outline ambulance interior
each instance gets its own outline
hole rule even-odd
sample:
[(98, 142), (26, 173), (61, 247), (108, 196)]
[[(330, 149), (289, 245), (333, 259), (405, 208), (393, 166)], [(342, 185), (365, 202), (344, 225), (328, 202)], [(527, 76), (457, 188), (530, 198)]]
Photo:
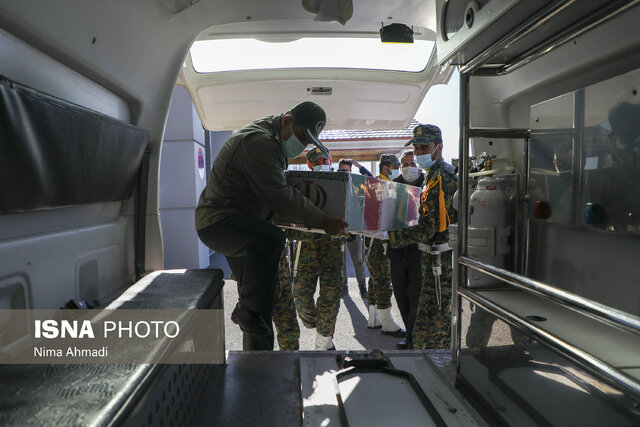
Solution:
[[(390, 352), (395, 367), (413, 375), (402, 384), (365, 376), (344, 382), (349, 389), (337, 403), (332, 379), (321, 374), (337, 371), (336, 356), (312, 352), (226, 353), (222, 339), (218, 360), (209, 365), (46, 365), (1, 365), (2, 424), (116, 424), (337, 425), (390, 425), (400, 419), (406, 425), (637, 425), (640, 418), (640, 291), (637, 268), (640, 231), (640, 34), (636, 30), (640, 9), (639, 1), (556, 0), (314, 1), (182, 0), (17, 2), (0, 0), (0, 309), (54, 309), (72, 299), (108, 302), (131, 298), (125, 291), (137, 281), (163, 274), (165, 286), (146, 307), (222, 309), (219, 278), (199, 278), (204, 290), (185, 306), (176, 306), (182, 285), (194, 276), (165, 272), (159, 203), (163, 191), (160, 166), (167, 118), (176, 85), (188, 92), (202, 124), (209, 131), (232, 131), (261, 116), (283, 112), (301, 100), (314, 100), (326, 108), (329, 129), (395, 129), (407, 127), (430, 89), (460, 73), (460, 126), (457, 222), (449, 229), (455, 254), (452, 347), (445, 370), (436, 368), (429, 352)], [(381, 27), (401, 23), (413, 32), (413, 44), (400, 44), (402, 61), (377, 62), (346, 51), (357, 40), (380, 42)], [(0, 317), (0, 344), (6, 354), (22, 352), (20, 331), (7, 330), (4, 316)], [(311, 40), (308, 65), (300, 65), (279, 46)], [(234, 54), (206, 50), (221, 41), (237, 43)], [(407, 70), (394, 68), (410, 55), (416, 57)], [(277, 59), (276, 66), (255, 67), (259, 59)]]

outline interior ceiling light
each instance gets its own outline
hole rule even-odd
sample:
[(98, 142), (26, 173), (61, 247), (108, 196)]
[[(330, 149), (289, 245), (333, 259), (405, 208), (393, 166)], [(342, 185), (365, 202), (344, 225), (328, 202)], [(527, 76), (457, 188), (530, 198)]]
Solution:
[(380, 30), (380, 36), (382, 43), (414, 43), (414, 33), (413, 29), (404, 24), (398, 23), (394, 23), (384, 26), (383, 24)]

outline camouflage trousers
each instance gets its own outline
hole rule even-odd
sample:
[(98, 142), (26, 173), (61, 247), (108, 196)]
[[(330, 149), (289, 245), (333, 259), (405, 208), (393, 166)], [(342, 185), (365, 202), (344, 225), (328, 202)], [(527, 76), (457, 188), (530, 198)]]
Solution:
[(440, 277), (441, 286), (442, 308), (438, 310), (435, 280), (432, 270), (432, 255), (422, 252), (422, 270), (423, 280), (421, 294), (413, 332), (413, 344), (415, 349), (449, 349), (451, 345), (451, 333), (452, 263), (452, 251), (448, 251), (441, 254), (442, 273)]
[(278, 270), (278, 280), (275, 291), (273, 313), (273, 321), (275, 325), (277, 333), (277, 339), (280, 350), (287, 350), (291, 351), (299, 349), (299, 341), (300, 333), (292, 291), (292, 284), (287, 253), (288, 246), (286, 245), (280, 260)]
[(391, 300), (392, 292), (390, 272), (390, 263), (385, 251), (382, 240), (368, 238), (364, 240), (367, 246), (366, 253), (368, 250), (367, 263), (370, 275), (368, 291), (368, 305), (377, 305), (377, 309), (386, 309), (391, 307)]
[[(317, 265), (308, 265), (301, 263), (294, 281), (293, 290), (297, 312), (304, 325), (308, 328), (316, 328), (318, 334), (325, 336), (332, 336), (335, 330), (335, 325), (339, 309), (343, 286), (342, 265), (338, 264), (333, 268), (328, 268)], [(320, 288), (318, 299), (314, 302), (314, 296), (319, 278)]]

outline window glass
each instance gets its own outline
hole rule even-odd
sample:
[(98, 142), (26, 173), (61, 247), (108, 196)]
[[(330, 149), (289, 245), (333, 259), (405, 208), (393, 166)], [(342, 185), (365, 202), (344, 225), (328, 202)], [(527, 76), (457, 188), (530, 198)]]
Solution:
[(424, 70), (434, 45), (433, 41), (417, 40), (413, 44), (382, 43), (379, 38), (342, 38), (314, 37), (285, 42), (270, 42), (254, 39), (232, 39), (196, 41), (190, 51), (195, 72), (204, 73), (245, 70), (295, 68), (324, 68), (369, 69), (419, 72)]
[[(549, 101), (549, 111), (545, 111), (544, 102), (537, 111), (547, 116), (575, 117), (574, 122), (586, 124), (580, 128), (566, 129), (544, 129), (532, 135), (531, 146), (531, 172), (545, 200), (549, 201), (552, 211), (551, 222), (586, 226), (613, 232), (640, 233), (640, 120), (640, 102), (634, 89), (640, 82), (640, 69), (618, 77), (590, 86), (575, 93), (573, 103), (567, 103), (563, 110), (554, 110), (553, 100)], [(573, 107), (574, 111), (565, 111)]]

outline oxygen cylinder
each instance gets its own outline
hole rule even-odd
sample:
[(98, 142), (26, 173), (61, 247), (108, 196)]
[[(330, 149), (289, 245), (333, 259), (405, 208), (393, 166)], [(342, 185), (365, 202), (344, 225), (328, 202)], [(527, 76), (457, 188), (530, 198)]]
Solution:
[[(472, 194), (470, 200), (470, 213), (469, 228), (485, 229), (490, 228), (494, 229), (493, 234), (495, 245), (498, 245), (495, 229), (502, 228), (507, 226), (506, 216), (507, 208), (506, 198), (501, 188), (500, 181), (493, 177), (489, 176), (482, 179), (478, 182), (476, 190)], [(479, 247), (476, 254), (470, 254), (470, 257), (478, 261), (502, 268), (505, 267), (506, 259), (506, 255), (495, 255), (488, 246), (485, 254), (481, 254), (482, 250)], [(486, 286), (500, 283), (498, 280), (471, 269), (469, 277), (469, 283), (473, 286)]]
[[(456, 220), (458, 214), (459, 216), (459, 212), (457, 212), (458, 206), (459, 194), (459, 190), (456, 190), (453, 197), (452, 202), (453, 209), (457, 210), (456, 211)], [(473, 194), (473, 193), (477, 187), (477, 178), (473, 178), (469, 180), (469, 190), (468, 194)], [(452, 220), (453, 225), (454, 224), (458, 222), (452, 219)], [(457, 177), (459, 183), (459, 174)]]

